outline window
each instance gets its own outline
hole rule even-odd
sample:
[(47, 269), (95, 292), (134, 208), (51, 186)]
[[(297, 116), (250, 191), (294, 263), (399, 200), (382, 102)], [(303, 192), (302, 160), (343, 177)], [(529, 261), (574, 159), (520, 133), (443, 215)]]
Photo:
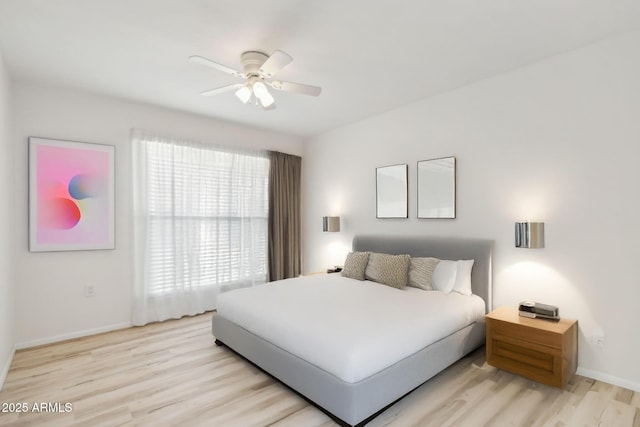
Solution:
[[(141, 249), (141, 267), (145, 270), (138, 276), (144, 283), (145, 300), (172, 297), (207, 299), (206, 307), (195, 312), (215, 308), (215, 298), (220, 290), (263, 283), (267, 280), (268, 193), (269, 159), (266, 152), (236, 150), (138, 135), (133, 138), (134, 148), (135, 205), (137, 246)], [(196, 313), (187, 312), (180, 315)]]

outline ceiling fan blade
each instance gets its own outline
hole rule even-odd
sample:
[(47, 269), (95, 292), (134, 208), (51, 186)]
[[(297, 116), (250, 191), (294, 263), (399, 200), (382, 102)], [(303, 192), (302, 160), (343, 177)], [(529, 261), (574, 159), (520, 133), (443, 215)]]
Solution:
[(219, 94), (224, 93), (238, 89), (245, 85), (242, 83), (236, 83), (238, 84), (229, 85), (209, 90), (202, 92), (201, 95), (206, 96), (211, 96)]
[(259, 70), (260, 74), (265, 78), (269, 78), (276, 74), (280, 70), (290, 63), (293, 59), (291, 56), (284, 52), (277, 49), (264, 63)]
[(321, 92), (321, 88), (316, 86), (284, 81), (266, 81), (270, 86), (277, 90), (302, 94), (313, 96), (318, 96)]
[(243, 73), (226, 66), (213, 61), (204, 57), (198, 55), (194, 55), (189, 57), (190, 60), (196, 63), (216, 69), (223, 72), (234, 76), (243, 78), (246, 77)]

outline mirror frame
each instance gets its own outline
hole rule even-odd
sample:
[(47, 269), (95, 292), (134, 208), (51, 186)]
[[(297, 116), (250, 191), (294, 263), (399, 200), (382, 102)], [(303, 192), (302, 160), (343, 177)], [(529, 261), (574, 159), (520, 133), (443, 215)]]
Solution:
[(425, 160), (417, 162), (417, 217), (420, 219), (456, 219), (456, 157), (447, 157)]
[(408, 218), (408, 167), (407, 163), (376, 168), (376, 218)]

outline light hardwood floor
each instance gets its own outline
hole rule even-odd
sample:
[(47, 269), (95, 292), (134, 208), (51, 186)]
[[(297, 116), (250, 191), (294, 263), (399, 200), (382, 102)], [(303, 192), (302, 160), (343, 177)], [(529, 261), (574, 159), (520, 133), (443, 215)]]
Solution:
[[(0, 425), (7, 426), (232, 426), (332, 426), (337, 425), (322, 412), (282, 385), (225, 348), (216, 346), (211, 335), (210, 314), (123, 330), (17, 352), (0, 396), (0, 404), (28, 403), (28, 413), (0, 413)], [(574, 377), (565, 390), (548, 387), (496, 369), (486, 364), (483, 347), (452, 366), (391, 407), (371, 422), (368, 426), (619, 426), (640, 427), (640, 394), (604, 383), (578, 376)], [(59, 403), (61, 411), (53, 413), (31, 412), (33, 403)], [(65, 403), (72, 404), (72, 412), (63, 412)]]

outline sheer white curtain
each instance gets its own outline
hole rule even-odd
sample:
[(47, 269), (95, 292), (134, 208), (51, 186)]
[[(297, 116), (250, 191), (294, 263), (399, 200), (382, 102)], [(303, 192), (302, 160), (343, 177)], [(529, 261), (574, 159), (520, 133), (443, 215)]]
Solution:
[(134, 130), (132, 134), (134, 191), (134, 287), (132, 321), (135, 325), (201, 313), (215, 308), (217, 295), (223, 290), (263, 283), (267, 280), (268, 188), (269, 162), (268, 152), (230, 149), (192, 142), (169, 139)]

